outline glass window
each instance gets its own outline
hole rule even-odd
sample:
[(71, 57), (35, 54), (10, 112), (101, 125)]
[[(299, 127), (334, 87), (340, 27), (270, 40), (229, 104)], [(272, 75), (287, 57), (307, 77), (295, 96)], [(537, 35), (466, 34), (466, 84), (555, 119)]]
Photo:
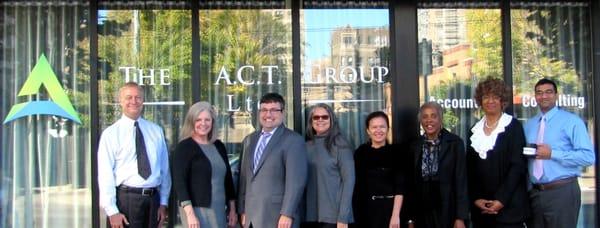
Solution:
[[(151, 121), (162, 127), (166, 137), (168, 147), (171, 151), (178, 141), (179, 133), (188, 108), (192, 100), (191, 65), (192, 41), (191, 10), (172, 9), (168, 7), (181, 6), (172, 2), (155, 3), (160, 10), (146, 9), (142, 10), (134, 9), (143, 7), (133, 4), (126, 5), (118, 4), (112, 5), (108, 3), (101, 5), (111, 10), (98, 10), (98, 26), (99, 92), (100, 130), (103, 130), (121, 118), (121, 108), (118, 101), (118, 90), (125, 82), (134, 81), (143, 86), (145, 94), (143, 118)], [(100, 222), (106, 222), (103, 208), (101, 209)], [(177, 218), (169, 221), (179, 221)]]
[(217, 131), (218, 138), (226, 144), (235, 179), (237, 176), (237, 168), (243, 140), (246, 136), (259, 128), (258, 117), (258, 108), (260, 97), (269, 92), (276, 92), (282, 95), (286, 101), (284, 125), (293, 129), (293, 102), (297, 101), (292, 96), (292, 51), (291, 10), (281, 6), (275, 9), (220, 9), (200, 10), (199, 14), (201, 50), (200, 54), (201, 100), (208, 101), (216, 107), (218, 114), (218, 121), (214, 127)]
[(67, 4), (55, 1), (41, 1), (32, 5), (29, 1), (1, 1), (0, 6), (0, 55), (0, 94), (1, 103), (0, 111), (3, 122), (0, 134), (0, 227), (89, 227), (92, 222), (92, 186), (90, 148), (90, 82), (88, 18), (89, 14), (87, 1), (71, 1)]
[[(389, 44), (377, 41), (389, 38), (389, 14), (387, 9), (301, 9), (300, 31), (303, 44), (301, 48), (302, 96), (303, 112), (307, 111), (309, 107), (317, 103), (325, 103), (331, 106), (339, 119), (340, 126), (346, 137), (356, 146), (366, 142), (366, 134), (364, 123), (366, 116), (373, 111), (384, 111), (391, 116), (391, 76), (389, 72)], [(379, 63), (373, 59), (382, 59)]]
[[(581, 117), (588, 128), (593, 141), (594, 123), (593, 102), (591, 44), (589, 4), (580, 3), (549, 4), (514, 3), (511, 12), (511, 23), (514, 103), (515, 114), (524, 122), (539, 112), (534, 94), (534, 84), (543, 77), (554, 79), (558, 85), (558, 106)], [(582, 204), (580, 209), (578, 227), (595, 227), (595, 195), (596, 191), (594, 166), (583, 170), (582, 176), (579, 180), (581, 191)]]
[(420, 102), (431, 101), (438, 102), (444, 109), (444, 127), (466, 140), (469, 129), (480, 117), (474, 97), (474, 90), (479, 81), (491, 76), (501, 78), (503, 74), (502, 68), (501, 19), (499, 9), (418, 9), (418, 54), (420, 90)]

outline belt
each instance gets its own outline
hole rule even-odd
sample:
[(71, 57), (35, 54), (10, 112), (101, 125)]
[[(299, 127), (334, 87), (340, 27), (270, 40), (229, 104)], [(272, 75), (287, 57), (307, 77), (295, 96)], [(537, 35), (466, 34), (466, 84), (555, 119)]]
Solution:
[(383, 195), (377, 196), (379, 195), (373, 195), (372, 197), (371, 195), (371, 200), (384, 199), (390, 199), (394, 198), (394, 195)]
[(573, 182), (576, 181), (577, 177), (571, 177), (563, 179), (553, 181), (548, 183), (540, 184), (533, 184), (533, 188), (538, 190), (541, 191), (549, 190), (557, 188)]
[(158, 191), (159, 190), (155, 187), (151, 188), (139, 188), (122, 185), (121, 185), (117, 187), (118, 191), (126, 193), (131, 193), (138, 194), (146, 196), (151, 196), (157, 193)]

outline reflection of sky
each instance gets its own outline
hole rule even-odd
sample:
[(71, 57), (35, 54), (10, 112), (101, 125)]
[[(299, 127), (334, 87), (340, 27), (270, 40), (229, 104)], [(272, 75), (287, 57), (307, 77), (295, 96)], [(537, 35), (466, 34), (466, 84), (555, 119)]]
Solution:
[(354, 28), (368, 28), (389, 26), (389, 15), (387, 9), (326, 9), (312, 9), (310, 10), (304, 10), (304, 24), (305, 28), (304, 33), (306, 43), (304, 52), (308, 62), (322, 58), (330, 55), (331, 33), (337, 28), (349, 25)]
[(108, 11), (106, 10), (98, 10), (98, 22), (96, 23), (100, 24), (104, 24), (102, 23), (108, 18), (106, 18)]

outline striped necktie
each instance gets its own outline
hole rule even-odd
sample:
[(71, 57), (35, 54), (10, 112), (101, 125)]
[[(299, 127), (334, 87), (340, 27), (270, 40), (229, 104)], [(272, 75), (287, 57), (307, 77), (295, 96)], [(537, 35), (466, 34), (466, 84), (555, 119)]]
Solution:
[(258, 164), (262, 156), (264, 150), (267, 145), (267, 143), (272, 134), (273, 133), (267, 132), (263, 132), (262, 131), (260, 140), (258, 144), (258, 147), (254, 156), (254, 165), (253, 172), (256, 173), (258, 166)]

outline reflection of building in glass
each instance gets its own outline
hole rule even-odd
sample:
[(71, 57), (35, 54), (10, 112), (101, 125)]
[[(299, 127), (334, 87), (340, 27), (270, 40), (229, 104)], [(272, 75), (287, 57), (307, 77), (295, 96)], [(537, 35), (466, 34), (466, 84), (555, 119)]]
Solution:
[(380, 110), (391, 114), (391, 92), (389, 80), (389, 32), (387, 27), (363, 27), (357, 28), (347, 25), (342, 27), (332, 28), (330, 39), (330, 55), (320, 59), (312, 61), (309, 67), (309, 72), (305, 72), (303, 80), (303, 102), (306, 108), (315, 103), (327, 103), (332, 106), (338, 117), (340, 125), (343, 131), (354, 133), (348, 134), (350, 141), (358, 144), (364, 140), (364, 120), (371, 111)]
[(445, 50), (459, 44), (466, 42), (467, 37), (465, 11), (464, 9), (428, 9), (426, 10), (418, 10), (418, 40), (422, 40), (424, 38), (435, 41), (433, 50)]
[[(354, 28), (347, 24), (347, 26), (334, 29), (331, 36), (331, 55), (329, 58), (313, 61), (310, 74), (305, 80), (304, 89), (307, 100), (350, 100), (360, 98), (363, 100), (370, 99), (364, 96), (369, 96), (382, 93), (380, 82), (376, 82), (380, 76), (386, 79), (383, 75), (387, 74), (387, 68), (384, 72), (371, 68), (379, 66), (387, 67), (389, 60), (388, 56), (389, 48), (389, 33), (387, 27)], [(343, 103), (345, 104), (335, 106), (336, 111), (358, 111), (355, 103)], [(378, 101), (383, 101), (383, 95), (376, 95)], [(318, 82), (314, 84), (305, 83), (309, 80), (312, 82)], [(376, 102), (380, 106), (380, 102)]]

